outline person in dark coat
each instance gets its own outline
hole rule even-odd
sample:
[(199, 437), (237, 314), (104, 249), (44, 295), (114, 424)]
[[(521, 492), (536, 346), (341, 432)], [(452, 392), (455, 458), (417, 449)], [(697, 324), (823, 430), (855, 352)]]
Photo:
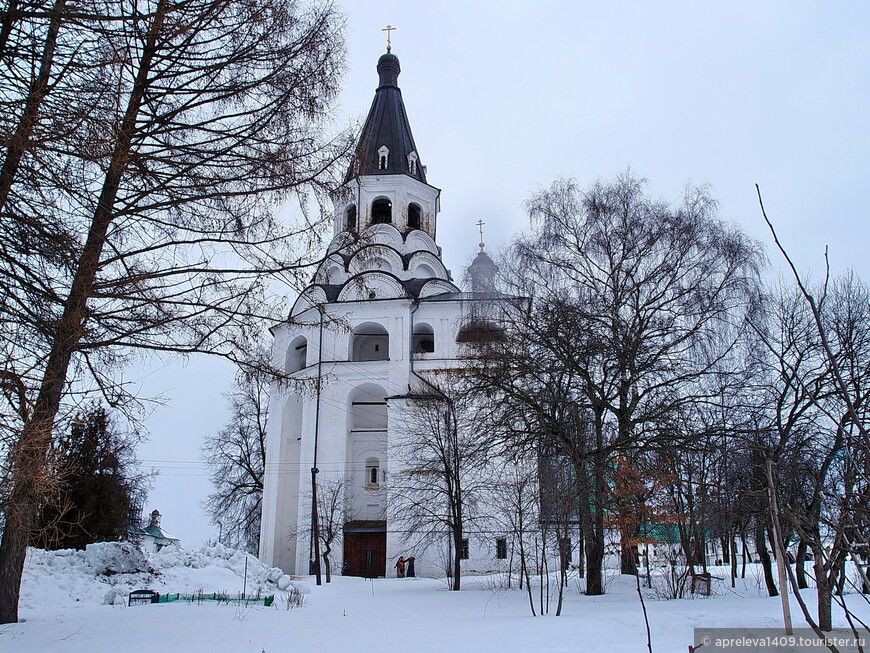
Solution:
[(414, 556), (410, 556), (405, 559), (407, 566), (406, 577), (415, 577), (415, 560)]

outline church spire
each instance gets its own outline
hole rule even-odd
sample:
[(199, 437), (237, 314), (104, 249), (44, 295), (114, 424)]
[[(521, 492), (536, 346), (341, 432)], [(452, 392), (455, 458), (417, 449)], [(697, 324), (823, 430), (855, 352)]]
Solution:
[(475, 224), (479, 227), (480, 237), (479, 246), (480, 250), (475, 258), (467, 269), (467, 274), (471, 283), (471, 291), (475, 293), (487, 293), (489, 294), (497, 292), (496, 285), (496, 278), (499, 268), (492, 260), (485, 251), (485, 245), (483, 237), (483, 227), (485, 223), (482, 219)]
[(346, 175), (345, 183), (358, 176), (407, 175), (426, 184), (425, 170), (420, 162), (398, 84), (398, 77), (401, 71), (398, 57), (389, 51), (378, 59), (377, 70), (380, 82), (356, 148), (355, 157)]

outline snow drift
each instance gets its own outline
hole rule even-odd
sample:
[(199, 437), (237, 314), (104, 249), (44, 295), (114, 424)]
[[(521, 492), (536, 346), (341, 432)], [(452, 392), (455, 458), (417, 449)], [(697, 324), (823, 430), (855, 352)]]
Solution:
[(125, 604), (130, 591), (138, 589), (150, 589), (162, 593), (224, 592), (236, 595), (244, 590), (248, 594), (276, 594), (294, 587), (306, 593), (305, 587), (284, 574), (282, 570), (264, 565), (255, 556), (217, 544), (190, 551), (174, 547), (146, 556), (137, 546), (124, 542), (106, 542), (88, 545), (85, 551), (71, 550), (48, 551), (30, 548), (26, 559), (20, 606), (24, 608), (78, 604)]

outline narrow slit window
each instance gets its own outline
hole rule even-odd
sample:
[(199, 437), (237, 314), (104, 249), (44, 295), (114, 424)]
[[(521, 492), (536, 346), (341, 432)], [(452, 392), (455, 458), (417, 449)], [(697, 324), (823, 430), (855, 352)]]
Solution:
[(379, 459), (375, 457), (371, 457), (366, 460), (365, 473), (365, 487), (368, 489), (379, 489), (380, 485), (380, 466)]

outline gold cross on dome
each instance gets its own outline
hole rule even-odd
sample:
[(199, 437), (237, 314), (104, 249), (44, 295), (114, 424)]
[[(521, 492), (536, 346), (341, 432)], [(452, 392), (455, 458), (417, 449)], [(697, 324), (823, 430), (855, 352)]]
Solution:
[(391, 32), (397, 29), (389, 24), (381, 30), (387, 32), (387, 52), (391, 52)]
[(482, 250), (484, 248), (483, 233), (483, 227), (486, 223), (481, 219), (475, 224), (479, 227), (480, 237), (480, 241), (479, 245)]

